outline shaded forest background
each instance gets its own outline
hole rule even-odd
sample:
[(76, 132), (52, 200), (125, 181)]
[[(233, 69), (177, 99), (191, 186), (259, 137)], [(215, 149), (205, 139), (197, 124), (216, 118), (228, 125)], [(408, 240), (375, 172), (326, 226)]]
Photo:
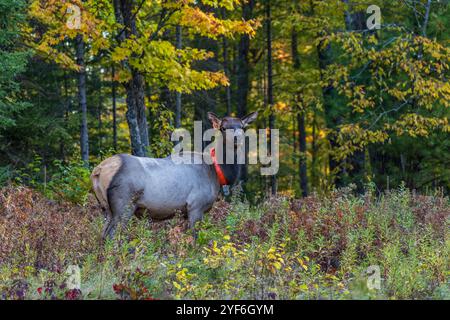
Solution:
[[(243, 176), (245, 190), (252, 199), (273, 192), (305, 197), (312, 192), (324, 193), (334, 188), (353, 184), (359, 192), (368, 184), (380, 191), (404, 184), (409, 188), (424, 191), (441, 188), (447, 195), (450, 187), (449, 82), (450, 51), (449, 47), (450, 13), (448, 1), (414, 0), (384, 1), (317, 0), (299, 1), (260, 0), (147, 1), (143, 0), (81, 1), (0, 0), (0, 185), (12, 181), (50, 189), (52, 180), (74, 177), (88, 183), (88, 168), (114, 153), (131, 153), (141, 156), (164, 157), (171, 151), (170, 133), (177, 127), (192, 129), (194, 120), (201, 120), (207, 125), (206, 113), (211, 110), (221, 116), (228, 115), (242, 116), (257, 109), (261, 112), (256, 127), (280, 129), (280, 171), (276, 177), (262, 178), (254, 165)], [(381, 27), (368, 30), (367, 21), (374, 16), (366, 11), (370, 5), (378, 5), (381, 15)]]

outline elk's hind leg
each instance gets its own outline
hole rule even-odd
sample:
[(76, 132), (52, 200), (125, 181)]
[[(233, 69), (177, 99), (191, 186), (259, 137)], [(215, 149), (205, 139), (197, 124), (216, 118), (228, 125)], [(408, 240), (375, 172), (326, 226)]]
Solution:
[(112, 214), (110, 210), (108, 209), (102, 208), (104, 213), (105, 217), (104, 227), (102, 233), (102, 238), (104, 241), (107, 237), (107, 233), (112, 219)]
[(120, 187), (114, 187), (109, 189), (108, 190), (108, 197), (109, 205), (111, 209), (111, 218), (108, 224), (105, 228), (104, 234), (104, 238), (108, 237), (113, 238), (116, 231), (118, 225), (120, 224), (123, 229), (126, 226), (129, 220), (134, 213), (137, 207), (134, 195), (130, 191)]

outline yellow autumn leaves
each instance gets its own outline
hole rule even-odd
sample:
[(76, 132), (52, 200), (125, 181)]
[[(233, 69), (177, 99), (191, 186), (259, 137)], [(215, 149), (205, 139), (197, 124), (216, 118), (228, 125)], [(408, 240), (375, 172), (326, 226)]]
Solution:
[[(227, 86), (230, 82), (222, 71), (216, 72), (197, 70), (191, 66), (194, 61), (210, 59), (213, 55), (211, 52), (186, 46), (181, 49), (176, 49), (174, 44), (162, 38), (163, 33), (172, 30), (175, 25), (180, 25), (188, 37), (199, 35), (215, 39), (219, 36), (232, 37), (237, 34), (245, 34), (254, 35), (259, 22), (255, 20), (244, 21), (240, 19), (221, 19), (216, 15), (202, 11), (197, 1), (188, 0), (178, 1), (161, 1), (143, 2), (142, 6), (134, 8), (135, 12), (137, 32), (121, 42), (116, 38), (125, 31), (125, 27), (116, 21), (113, 6), (108, 1), (80, 0), (65, 2), (54, 0), (34, 0), (30, 3), (28, 15), (43, 25), (42, 29), (35, 29), (25, 25), (23, 29), (27, 36), (28, 44), (35, 49), (36, 53), (65, 67), (78, 71), (79, 67), (70, 48), (71, 42), (80, 33), (89, 50), (88, 55), (95, 55), (100, 51), (117, 66), (117, 79), (122, 82), (129, 80), (131, 70), (122, 63), (126, 61), (128, 65), (141, 72), (150, 86), (163, 84), (171, 90), (187, 93), (197, 90), (211, 89), (219, 85)], [(202, 2), (210, 6), (232, 10), (241, 2), (237, 0), (206, 0)], [(70, 6), (76, 6), (79, 10), (81, 24), (73, 29), (67, 22), (70, 17)]]
[[(310, 288), (302, 282), (305, 278), (312, 277), (320, 270), (320, 266), (311, 262), (309, 257), (286, 250), (288, 239), (284, 242), (270, 246), (262, 245), (239, 244), (232, 242), (229, 235), (224, 235), (222, 239), (213, 240), (210, 245), (203, 247), (201, 251), (203, 255), (203, 265), (199, 266), (192, 263), (190, 259), (168, 266), (167, 274), (169, 278), (166, 283), (173, 289), (174, 295), (178, 298), (182, 298), (187, 295), (195, 296), (197, 292), (203, 296), (210, 290), (216, 290), (220, 288), (225, 296), (236, 297), (236, 294), (253, 290), (258, 287), (260, 281), (268, 277), (274, 277), (282, 279), (285, 273), (298, 275), (288, 285), (293, 292), (307, 292)], [(223, 279), (215, 283), (214, 279)], [(334, 275), (334, 280), (339, 280)], [(244, 284), (249, 287), (243, 288)]]

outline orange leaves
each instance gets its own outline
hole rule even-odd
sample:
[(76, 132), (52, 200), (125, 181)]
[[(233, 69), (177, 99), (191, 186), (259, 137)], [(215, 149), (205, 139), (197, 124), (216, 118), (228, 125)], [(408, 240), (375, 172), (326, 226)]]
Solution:
[(209, 75), (211, 80), (216, 83), (224, 86), (228, 86), (229, 84), (229, 80), (223, 72), (211, 72)]
[(278, 112), (286, 112), (290, 111), (288, 104), (282, 101), (278, 101), (278, 102), (274, 104), (273, 108)]
[(255, 29), (258, 27), (258, 23), (254, 20), (244, 21), (221, 19), (216, 18), (213, 14), (204, 12), (198, 8), (186, 6), (182, 9), (180, 21), (180, 25), (188, 27), (198, 34), (215, 39), (219, 36), (223, 35), (231, 38), (235, 33), (242, 34), (248, 34), (252, 37), (255, 33)]
[(288, 43), (276, 42), (274, 43), (273, 44), (274, 54), (273, 58), (283, 63), (289, 62), (289, 64), (292, 60), (290, 49), (288, 46)]

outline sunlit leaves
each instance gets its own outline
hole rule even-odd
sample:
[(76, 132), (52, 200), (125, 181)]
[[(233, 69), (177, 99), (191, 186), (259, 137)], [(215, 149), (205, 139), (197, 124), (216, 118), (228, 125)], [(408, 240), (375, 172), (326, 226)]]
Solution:
[[(335, 63), (328, 66), (323, 78), (322, 86), (332, 86), (346, 101), (352, 112), (360, 114), (359, 118), (338, 128), (339, 151), (335, 153), (335, 157), (342, 160), (347, 156), (371, 143), (382, 143), (391, 135), (427, 136), (434, 130), (448, 131), (448, 120), (444, 114), (432, 115), (439, 107), (449, 107), (449, 87), (448, 83), (450, 51), (439, 43), (430, 39), (409, 34), (394, 36), (381, 41), (373, 36), (363, 37), (360, 33), (350, 32), (330, 34), (324, 38), (327, 44), (336, 46), (342, 53)], [(367, 83), (367, 76), (372, 80)]]
[(410, 113), (404, 115), (395, 123), (391, 125), (387, 125), (387, 128), (395, 131), (398, 135), (402, 135), (406, 134), (413, 137), (423, 136), (425, 137), (429, 135), (433, 130), (440, 129), (445, 132), (450, 132), (450, 127), (447, 118), (426, 117), (415, 113)]
[[(107, 47), (108, 43), (101, 31), (107, 31), (106, 23), (97, 17), (95, 13), (88, 10), (98, 10), (98, 7), (94, 7), (92, 3), (76, 0), (69, 2), (54, 0), (35, 0), (30, 3), (28, 13), (30, 18), (40, 23), (41, 27), (34, 30), (28, 28), (24, 29), (24, 35), (27, 39), (28, 44), (44, 57), (66, 67), (77, 70), (79, 69), (73, 57), (67, 47), (67, 41), (73, 39), (79, 34), (83, 35), (84, 41), (91, 41), (91, 46), (94, 53)], [(77, 20), (79, 23), (70, 23), (72, 18)], [(73, 9), (77, 8), (78, 12)], [(71, 16), (80, 14), (78, 16)]]
[(236, 33), (242, 33), (254, 35), (255, 29), (257, 25), (255, 21), (239, 21), (224, 19), (219, 19), (212, 14), (204, 12), (198, 8), (187, 7), (182, 10), (180, 25), (187, 27), (194, 31), (195, 33), (212, 38), (216, 38), (221, 35), (229, 37)]
[[(199, 35), (215, 38), (223, 35), (228, 37), (244, 33), (254, 35), (257, 22), (225, 19), (221, 19), (210, 13), (203, 12), (196, 1), (169, 1), (143, 2), (136, 12), (137, 34), (118, 43), (117, 36), (125, 32), (125, 28), (115, 21), (112, 5), (106, 1), (85, 1), (77, 0), (70, 3), (52, 0), (34, 0), (30, 5), (29, 16), (45, 26), (45, 32), (30, 32), (29, 42), (37, 52), (52, 61), (75, 70), (79, 69), (71, 52), (68, 41), (81, 34), (94, 55), (101, 50), (110, 54), (111, 60), (121, 67), (117, 72), (117, 79), (122, 82), (128, 81), (130, 74), (129, 65), (143, 74), (150, 85), (165, 85), (171, 90), (185, 92), (202, 89), (210, 89), (220, 85), (228, 85), (228, 80), (223, 73), (193, 70), (192, 63), (198, 60), (205, 60), (213, 57), (211, 52), (188, 47), (176, 50), (174, 44), (161, 38), (162, 34), (177, 24), (181, 25), (189, 35)], [(81, 24), (79, 28), (71, 28), (67, 23), (69, 9), (71, 5), (79, 6), (81, 14)], [(241, 1), (230, 0), (222, 1), (213, 0), (202, 2), (212, 7), (233, 10)]]
[(355, 151), (362, 150), (366, 146), (372, 143), (381, 143), (387, 140), (389, 136), (385, 131), (381, 130), (368, 130), (363, 128), (358, 124), (348, 124), (338, 127), (337, 140), (339, 147), (333, 151), (333, 155), (335, 159), (342, 160), (354, 153)]

